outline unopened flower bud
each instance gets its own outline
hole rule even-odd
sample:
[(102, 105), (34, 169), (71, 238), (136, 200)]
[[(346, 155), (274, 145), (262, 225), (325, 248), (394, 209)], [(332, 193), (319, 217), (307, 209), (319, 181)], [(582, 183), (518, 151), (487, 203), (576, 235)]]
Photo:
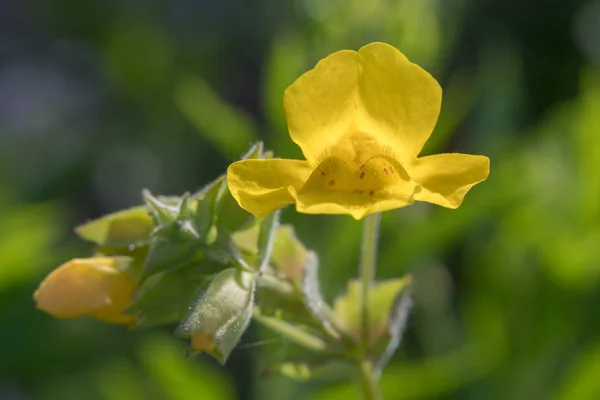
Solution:
[(190, 336), (192, 349), (199, 352), (206, 352), (214, 356), (223, 364), (246, 329), (251, 318), (254, 298), (255, 278), (254, 274), (242, 271), (231, 267), (219, 273), (210, 284), (209, 288), (189, 315), (180, 330), (183, 335)]
[(136, 288), (136, 283), (132, 278), (117, 267), (117, 259), (109, 257), (94, 257), (85, 259), (74, 259), (62, 265), (47, 276), (36, 291), (34, 297), (38, 308), (57, 318), (75, 318), (85, 316), (90, 316), (108, 322), (128, 325), (135, 321), (134, 315), (125, 315), (125, 310), (130, 306), (133, 292)]

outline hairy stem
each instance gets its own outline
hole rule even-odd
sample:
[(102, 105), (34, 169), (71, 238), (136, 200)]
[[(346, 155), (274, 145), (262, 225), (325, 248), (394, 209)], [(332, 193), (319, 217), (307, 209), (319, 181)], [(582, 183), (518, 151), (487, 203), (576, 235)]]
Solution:
[(364, 360), (360, 365), (361, 381), (364, 390), (365, 400), (380, 400), (381, 398), (377, 380), (374, 376), (373, 371), (373, 366), (372, 362)]
[(361, 306), (360, 310), (361, 324), (361, 359), (359, 367), (366, 400), (376, 400), (380, 399), (378, 384), (377, 379), (373, 371), (373, 362), (370, 358), (369, 350), (370, 342), (370, 317), (369, 313), (370, 299), (370, 290), (375, 278), (378, 239), (381, 214), (377, 213), (369, 215), (365, 218), (363, 228), (361, 248), (360, 268), (361, 288)]
[(361, 308), (360, 312), (361, 318), (361, 330), (362, 346), (365, 352), (369, 345), (370, 337), (369, 338), (370, 324), (369, 308), (370, 300), (370, 290), (375, 277), (378, 237), (381, 214), (377, 213), (369, 215), (365, 218), (363, 228), (361, 248), (360, 268), (361, 288)]

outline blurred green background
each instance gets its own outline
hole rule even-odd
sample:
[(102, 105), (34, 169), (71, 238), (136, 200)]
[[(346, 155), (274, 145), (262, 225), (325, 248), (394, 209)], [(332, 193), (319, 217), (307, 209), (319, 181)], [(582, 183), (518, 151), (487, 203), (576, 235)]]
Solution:
[[(77, 240), (71, 227), (106, 213), (141, 203), (141, 190), (148, 187), (153, 193), (174, 194), (193, 191), (220, 174), (258, 138), (282, 157), (301, 157), (287, 134), (281, 101), (284, 88), (328, 53), (377, 41), (389, 42), (433, 74), (445, 89), (442, 115), (425, 152), (454, 151), (488, 155), (492, 161), (491, 178), (473, 189), (460, 209), (449, 210), (421, 204), (384, 214), (378, 277), (387, 278), (410, 272), (415, 275), (414, 308), (402, 346), (381, 379), (386, 399), (600, 399), (600, 57), (600, 1), (433, 0), (299, 0), (149, 1), (3, 0), (0, 13), (0, 400), (124, 399), (359, 399), (355, 383), (333, 382), (297, 383), (281, 376), (261, 376), (281, 344), (254, 323), (224, 369), (208, 358), (184, 359), (185, 346), (172, 336), (173, 327), (133, 332), (92, 320), (57, 321), (33, 308), (32, 293), (45, 274), (69, 258), (88, 255), (91, 247)], [(305, 216), (287, 208), (282, 219), (295, 223), (301, 239), (322, 256), (321, 282), (328, 300), (340, 294), (356, 270), (360, 224), (346, 216)]]

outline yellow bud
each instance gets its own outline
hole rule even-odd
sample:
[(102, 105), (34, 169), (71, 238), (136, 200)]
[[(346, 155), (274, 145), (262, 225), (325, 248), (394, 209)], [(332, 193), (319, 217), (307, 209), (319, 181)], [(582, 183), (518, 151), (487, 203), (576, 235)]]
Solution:
[(34, 297), (38, 309), (42, 310), (57, 318), (75, 318), (85, 316), (91, 316), (107, 322), (129, 325), (135, 321), (135, 316), (123, 314), (131, 303), (136, 284), (132, 278), (117, 268), (116, 259), (109, 257), (94, 257), (85, 259), (74, 259), (62, 265), (47, 276), (36, 291)]
[(207, 333), (203, 331), (196, 331), (191, 338), (191, 346), (193, 350), (200, 352), (206, 351), (209, 352), (215, 349), (216, 345), (213, 340), (211, 334)]

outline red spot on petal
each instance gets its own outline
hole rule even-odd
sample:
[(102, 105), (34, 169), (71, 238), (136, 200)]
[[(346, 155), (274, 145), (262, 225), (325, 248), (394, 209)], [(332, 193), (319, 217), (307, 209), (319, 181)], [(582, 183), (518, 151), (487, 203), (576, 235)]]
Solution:
[(363, 179), (365, 176), (365, 172), (363, 171), (361, 171), (359, 177), (361, 179)]
[(322, 170), (320, 174), (322, 175), (320, 176), (324, 176), (327, 174), (323, 171)]
[(374, 195), (374, 191), (372, 190), (370, 190), (369, 193), (370, 196), (373, 196)]
[(331, 186), (335, 185), (335, 181), (333, 180), (331, 180), (327, 183)]
[(384, 168), (383, 170), (386, 175), (388, 174), (388, 172), (387, 168)]

